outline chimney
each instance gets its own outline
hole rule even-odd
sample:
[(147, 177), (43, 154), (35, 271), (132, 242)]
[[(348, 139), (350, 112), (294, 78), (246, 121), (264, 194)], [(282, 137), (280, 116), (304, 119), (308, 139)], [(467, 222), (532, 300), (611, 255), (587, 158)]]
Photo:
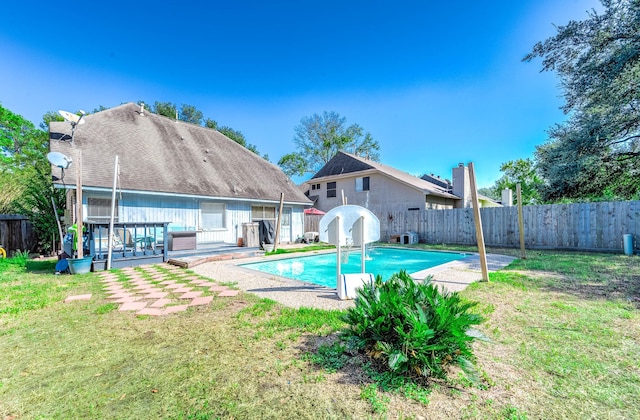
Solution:
[(514, 206), (513, 205), (513, 193), (511, 189), (507, 188), (505, 188), (502, 192), (502, 199), (501, 201), (503, 206), (508, 207)]
[(455, 203), (454, 208), (467, 208), (472, 206), (470, 179), (468, 169), (463, 163), (459, 163), (458, 167), (453, 168), (452, 173), (452, 193), (460, 198), (460, 201)]
[(144, 116), (144, 110), (145, 104), (141, 102), (140, 105), (140, 116)]

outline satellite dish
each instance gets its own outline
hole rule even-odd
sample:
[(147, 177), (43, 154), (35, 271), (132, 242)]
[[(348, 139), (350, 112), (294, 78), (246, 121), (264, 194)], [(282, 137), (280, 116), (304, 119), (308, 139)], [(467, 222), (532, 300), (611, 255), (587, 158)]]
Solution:
[(48, 160), (51, 164), (64, 170), (68, 168), (72, 162), (71, 158), (59, 152), (51, 152), (46, 155)]
[(84, 110), (79, 112), (83, 115), (79, 116), (77, 115), (63, 110), (59, 110), (58, 112), (66, 121), (70, 122), (73, 126), (86, 123), (83, 119), (84, 114)]
[(59, 110), (58, 112), (66, 121), (70, 122), (71, 126), (71, 137), (70, 141), (73, 142), (74, 133), (77, 125), (84, 124), (85, 120), (83, 118), (85, 114), (84, 110), (79, 110), (80, 116), (63, 110)]

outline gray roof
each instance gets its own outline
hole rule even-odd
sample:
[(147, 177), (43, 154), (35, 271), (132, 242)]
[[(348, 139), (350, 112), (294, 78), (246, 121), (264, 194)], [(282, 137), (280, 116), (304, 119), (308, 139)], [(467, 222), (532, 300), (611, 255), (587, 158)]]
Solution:
[[(215, 130), (175, 120), (151, 113), (147, 110), (143, 113), (138, 105), (130, 103), (83, 117), (86, 122), (76, 127), (73, 143), (69, 141), (71, 130), (69, 122), (51, 122), (50, 127), (50, 150), (63, 153), (75, 160), (66, 172), (64, 181), (67, 186), (76, 184), (77, 151), (82, 150), (82, 187), (112, 188), (115, 155), (119, 155), (120, 171), (120, 188), (124, 190), (241, 199), (279, 201), (282, 192), (286, 202), (310, 205), (310, 201), (279, 168)], [(53, 169), (54, 175), (59, 175), (58, 169)]]
[(426, 194), (455, 199), (461, 198), (448, 192), (447, 189), (389, 166), (347, 153), (340, 151), (322, 168), (310, 180), (322, 178), (337, 176), (345, 174), (374, 170), (409, 186), (420, 190)]

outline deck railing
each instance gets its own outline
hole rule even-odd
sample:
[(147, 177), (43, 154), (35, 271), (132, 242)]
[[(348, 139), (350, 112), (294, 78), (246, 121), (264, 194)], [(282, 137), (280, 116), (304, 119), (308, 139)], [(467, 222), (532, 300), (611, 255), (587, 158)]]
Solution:
[[(164, 262), (168, 260), (168, 222), (116, 222), (114, 225), (111, 249), (111, 267), (116, 268), (138, 265), (145, 263)], [(109, 223), (93, 223), (88, 223), (90, 254), (94, 256), (94, 267), (104, 270), (108, 258), (109, 244)]]

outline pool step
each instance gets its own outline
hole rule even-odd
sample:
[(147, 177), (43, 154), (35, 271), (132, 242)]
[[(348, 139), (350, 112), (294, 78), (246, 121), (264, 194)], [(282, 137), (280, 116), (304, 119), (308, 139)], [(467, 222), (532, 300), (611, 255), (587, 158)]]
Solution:
[(182, 268), (190, 268), (209, 262), (227, 260), (253, 257), (263, 255), (265, 252), (255, 249), (229, 252), (224, 252), (206, 255), (196, 255), (177, 258), (170, 258), (167, 262), (172, 265), (178, 266)]

